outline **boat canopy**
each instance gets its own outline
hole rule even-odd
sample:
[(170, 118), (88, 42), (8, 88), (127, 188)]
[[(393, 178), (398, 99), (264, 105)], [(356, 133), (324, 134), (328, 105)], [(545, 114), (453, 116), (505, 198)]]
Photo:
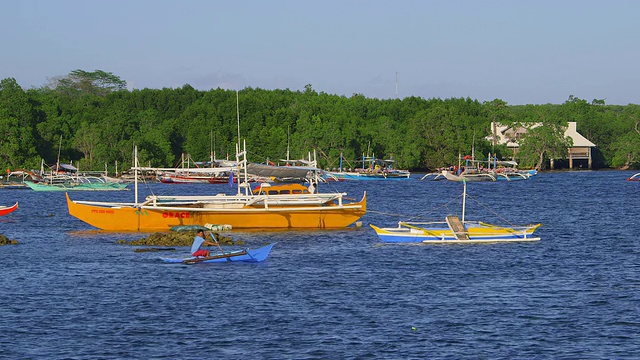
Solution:
[(249, 163), (247, 166), (247, 173), (258, 176), (265, 177), (288, 178), (304, 179), (310, 177), (313, 172), (320, 171), (320, 169), (313, 167), (291, 166), (277, 166), (253, 163)]
[(77, 168), (72, 165), (68, 164), (59, 164), (59, 167), (68, 171), (70, 171), (74, 172), (78, 170)]

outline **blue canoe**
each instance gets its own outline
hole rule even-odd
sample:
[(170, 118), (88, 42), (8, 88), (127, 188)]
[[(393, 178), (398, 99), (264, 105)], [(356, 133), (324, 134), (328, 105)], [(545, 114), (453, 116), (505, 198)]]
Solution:
[(228, 262), (261, 262), (266, 260), (272, 248), (275, 243), (255, 249), (247, 249), (214, 254), (208, 257), (171, 258), (167, 258), (161, 257), (160, 259), (166, 263), (177, 263), (188, 264), (205, 263)]

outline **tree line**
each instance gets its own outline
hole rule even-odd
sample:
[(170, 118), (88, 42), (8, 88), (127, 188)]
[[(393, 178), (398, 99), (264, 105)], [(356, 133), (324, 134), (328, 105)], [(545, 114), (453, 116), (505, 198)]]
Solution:
[(24, 90), (12, 77), (0, 80), (0, 166), (7, 169), (38, 169), (42, 160), (48, 164), (72, 162), (83, 170), (104, 170), (106, 164), (112, 172), (117, 161), (120, 171), (131, 166), (133, 147), (137, 145), (140, 164), (156, 167), (170, 167), (178, 164), (184, 152), (194, 159), (206, 162), (214, 151), (217, 158), (234, 157), (238, 135), (247, 142), (249, 161), (283, 160), (289, 147), (291, 158), (302, 158), (315, 149), (321, 167), (337, 167), (341, 156), (353, 167), (361, 166), (356, 161), (364, 155), (394, 159), (397, 167), (420, 172), (457, 164), (459, 155), (469, 155), (473, 149), (477, 158), (484, 158), (490, 153), (506, 160), (514, 155), (503, 146), (497, 146), (490, 141), (492, 121), (515, 126), (536, 123), (543, 124), (525, 135), (515, 159), (523, 167), (544, 169), (549, 158), (564, 159), (571, 142), (562, 135), (568, 121), (575, 121), (579, 132), (597, 145), (593, 167), (640, 168), (640, 105), (606, 105), (603, 100), (588, 101), (571, 96), (562, 104), (512, 106), (499, 99), (483, 102), (468, 98), (432, 99), (409, 97), (402, 99), (376, 99), (357, 94), (347, 97), (318, 92), (308, 85), (301, 91), (246, 88), (238, 91), (215, 89), (200, 91), (188, 85), (177, 88), (127, 90), (125, 81), (110, 72), (74, 70), (66, 76), (52, 79), (46, 86)]

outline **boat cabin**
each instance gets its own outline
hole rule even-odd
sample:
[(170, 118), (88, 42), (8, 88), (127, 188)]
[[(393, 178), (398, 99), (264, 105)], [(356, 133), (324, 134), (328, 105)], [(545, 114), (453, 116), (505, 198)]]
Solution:
[(279, 185), (272, 185), (268, 183), (262, 183), (251, 192), (255, 195), (262, 195), (260, 194), (269, 195), (278, 195), (301, 194), (309, 194), (311, 193), (307, 187), (301, 184), (296, 183), (292, 183)]

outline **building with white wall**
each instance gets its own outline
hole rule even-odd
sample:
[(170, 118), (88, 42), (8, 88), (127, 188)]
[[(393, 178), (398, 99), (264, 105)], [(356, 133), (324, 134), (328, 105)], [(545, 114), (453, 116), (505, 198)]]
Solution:
[[(564, 134), (573, 140), (573, 146), (569, 148), (567, 158), (569, 162), (569, 168), (573, 169), (574, 165), (574, 161), (586, 161), (588, 169), (592, 169), (592, 150), (596, 145), (577, 132), (577, 126), (576, 122), (569, 122)], [(488, 140), (493, 142), (494, 145), (501, 144), (512, 150), (514, 155), (517, 153), (520, 139), (526, 134), (528, 130), (542, 125), (537, 123), (527, 127), (524, 126), (516, 128), (503, 125), (493, 122), (491, 124), (491, 131), (492, 135), (488, 136)], [(554, 170), (554, 159), (550, 159), (550, 168)]]

